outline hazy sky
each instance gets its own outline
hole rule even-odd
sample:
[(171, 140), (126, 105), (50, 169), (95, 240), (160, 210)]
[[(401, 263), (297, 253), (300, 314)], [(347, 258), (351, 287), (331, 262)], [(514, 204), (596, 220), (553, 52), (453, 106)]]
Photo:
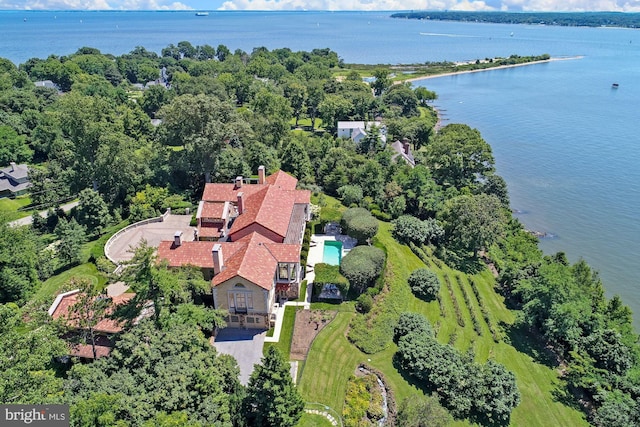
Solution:
[(0, 0), (0, 10), (87, 10), (188, 10), (192, 9), (211, 10), (378, 10), (491, 10), (516, 11), (617, 11), (640, 12), (640, 0), (440, 0)]

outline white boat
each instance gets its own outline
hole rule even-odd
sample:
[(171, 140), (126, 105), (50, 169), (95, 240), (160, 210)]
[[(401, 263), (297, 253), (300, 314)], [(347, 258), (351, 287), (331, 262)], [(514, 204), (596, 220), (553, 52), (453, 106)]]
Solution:
[(196, 12), (195, 15), (198, 16), (207, 16), (210, 14), (207, 12)]

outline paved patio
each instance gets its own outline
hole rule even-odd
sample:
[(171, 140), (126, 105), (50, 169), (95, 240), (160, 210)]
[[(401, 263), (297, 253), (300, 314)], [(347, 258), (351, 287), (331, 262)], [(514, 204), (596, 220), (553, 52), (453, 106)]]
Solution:
[(240, 368), (240, 381), (243, 385), (247, 385), (255, 364), (259, 364), (263, 354), (263, 346), (266, 335), (266, 331), (253, 329), (225, 328), (220, 330), (212, 343), (218, 352), (233, 356), (237, 361)]
[(140, 242), (145, 239), (150, 247), (157, 247), (162, 240), (173, 240), (175, 232), (179, 230), (183, 232), (182, 237), (183, 241), (194, 241), (194, 227), (190, 226), (191, 215), (167, 215), (163, 222), (155, 222), (142, 225), (128, 230), (115, 238), (110, 247), (108, 255), (118, 263), (130, 260), (133, 256), (129, 249), (137, 247)]

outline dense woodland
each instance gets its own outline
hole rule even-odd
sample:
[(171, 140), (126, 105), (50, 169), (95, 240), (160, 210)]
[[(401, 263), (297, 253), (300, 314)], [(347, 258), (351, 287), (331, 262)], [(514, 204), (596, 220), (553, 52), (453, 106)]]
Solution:
[(394, 13), (391, 17), (398, 18), (475, 22), (513, 24), (546, 25), (568, 26), (611, 27), (638, 28), (640, 24), (640, 14), (634, 13), (610, 12), (475, 12), (453, 11), (422, 11), (418, 12), (408, 12)]
[[(515, 376), (496, 361), (478, 363), (471, 352), (464, 353), (436, 340), (428, 320), (404, 311), (386, 297), (385, 247), (376, 240), (379, 224), (393, 222), (393, 236), (420, 256), (432, 251), (436, 260), (467, 272), (481, 271), (491, 261), (499, 272), (496, 288), (518, 314), (517, 327), (529, 330), (557, 362), (566, 385), (567, 400), (580, 407), (595, 426), (626, 426), (640, 423), (640, 349), (629, 310), (618, 297), (606, 299), (598, 275), (583, 261), (571, 265), (562, 253), (545, 257), (532, 236), (511, 216), (506, 183), (496, 172), (491, 148), (478, 131), (460, 123), (436, 129), (437, 116), (428, 103), (435, 95), (425, 89), (391, 82), (389, 69), (378, 68), (370, 85), (328, 48), (296, 53), (288, 49), (232, 51), (225, 46), (194, 46), (184, 41), (155, 53), (140, 47), (118, 58), (86, 47), (69, 56), (32, 59), (18, 66), (0, 59), (0, 163), (25, 162), (31, 166), (31, 208), (51, 209), (46, 220), (35, 215), (33, 226), (11, 227), (6, 216), (0, 226), (0, 403), (70, 403), (74, 426), (160, 425), (295, 426), (305, 405), (287, 374), (288, 365), (277, 351), (269, 349), (246, 388), (239, 384), (236, 361), (216, 353), (206, 340), (223, 315), (200, 304), (208, 284), (192, 270), (172, 271), (155, 260), (153, 248), (141, 246), (121, 277), (138, 293), (133, 309), (153, 300), (156, 314), (121, 336), (112, 355), (92, 363), (62, 362), (64, 326), (50, 320), (46, 312), (54, 294), (42, 284), (78, 266), (106, 273), (98, 283), (68, 280), (54, 291), (81, 287), (90, 295), (98, 294), (112, 268), (101, 249), (107, 237), (125, 224), (156, 215), (168, 207), (180, 211), (197, 203), (205, 182), (229, 182), (237, 176), (252, 176), (262, 164), (271, 172), (281, 169), (297, 177), (302, 187), (310, 189), (322, 207), (324, 197), (337, 197), (347, 209), (343, 214), (326, 206), (316, 223), (335, 219), (362, 244), (350, 252), (339, 269), (327, 272), (358, 305), (348, 333), (349, 341), (368, 355), (397, 344), (396, 367), (435, 399), (403, 404), (398, 419), (409, 425), (426, 409), (445, 422), (449, 419), (440, 404), (455, 417), (486, 425), (509, 425), (511, 411), (521, 402)], [(373, 128), (360, 144), (336, 137), (337, 120), (381, 120), (387, 128), (387, 142), (406, 139), (414, 150), (415, 168), (396, 157)], [(415, 271), (408, 280), (412, 291), (423, 300), (436, 300), (443, 287), (430, 271)], [(91, 330), (91, 314), (102, 309), (87, 300), (83, 312)], [(62, 202), (78, 198), (79, 206), (68, 213), (56, 209)], [(60, 90), (33, 85), (38, 80), (52, 80)]]

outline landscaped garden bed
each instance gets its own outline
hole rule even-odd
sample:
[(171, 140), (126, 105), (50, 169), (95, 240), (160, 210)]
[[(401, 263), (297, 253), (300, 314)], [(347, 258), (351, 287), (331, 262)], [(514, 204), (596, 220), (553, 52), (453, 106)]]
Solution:
[(314, 339), (320, 332), (336, 315), (336, 311), (316, 310), (301, 310), (296, 312), (295, 324), (294, 328), (290, 354), (291, 360), (305, 360)]

